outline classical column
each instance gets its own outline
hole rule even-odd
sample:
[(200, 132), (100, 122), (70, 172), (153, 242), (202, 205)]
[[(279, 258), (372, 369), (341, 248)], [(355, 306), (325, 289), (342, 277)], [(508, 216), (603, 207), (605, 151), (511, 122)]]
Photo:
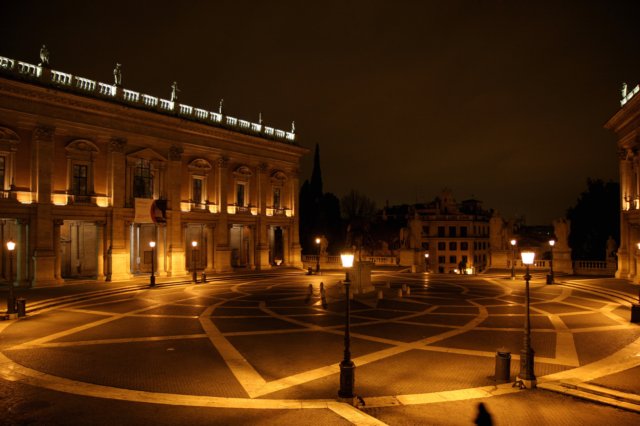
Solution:
[(16, 221), (17, 231), (17, 235), (16, 245), (18, 249), (15, 261), (16, 262), (14, 270), (16, 275), (15, 278), (19, 286), (29, 286), (30, 270), (31, 263), (29, 254), (31, 250), (29, 242), (29, 221), (25, 219), (19, 219)]
[(215, 225), (205, 225), (205, 234), (204, 236), (206, 244), (206, 252), (207, 256), (206, 263), (205, 273), (209, 274), (214, 272), (215, 241), (214, 239), (215, 231)]
[(291, 199), (292, 223), (290, 227), (291, 231), (290, 239), (290, 256), (288, 260), (289, 265), (302, 268), (301, 247), (299, 239), (299, 202), (298, 198), (299, 178), (299, 170), (293, 170), (291, 173)]
[(292, 264), (291, 262), (292, 260), (290, 256), (291, 255), (290, 244), (290, 231), (289, 226), (282, 226), (281, 229), (282, 229), (283, 249), (283, 264), (287, 266), (291, 266)]
[(169, 160), (167, 170), (167, 182), (168, 204), (170, 210), (167, 214), (167, 238), (169, 265), (169, 270), (168, 275), (173, 277), (187, 275), (185, 251), (184, 241), (183, 226), (180, 207), (181, 195), (182, 156), (183, 152), (182, 148), (176, 146), (172, 146), (169, 151)]
[(630, 228), (628, 221), (628, 212), (631, 207), (632, 199), (630, 184), (631, 165), (628, 159), (630, 152), (625, 149), (618, 150), (620, 181), (621, 186), (620, 191), (620, 204), (621, 208), (620, 217), (621, 228), (620, 239), (620, 246), (617, 251), (618, 259), (618, 267), (616, 273), (616, 278), (626, 278), (629, 276), (630, 266), (633, 261), (635, 264), (635, 257), (633, 254), (633, 246), (629, 236)]
[(56, 218), (53, 222), (54, 229), (53, 227), (54, 248), (55, 256), (55, 266), (54, 275), (56, 279), (59, 283), (63, 283), (64, 281), (62, 277), (61, 269), (62, 263), (62, 256), (60, 236), (60, 227), (63, 225), (64, 221)]
[(248, 229), (248, 234), (249, 238), (248, 245), (249, 249), (248, 250), (248, 266), (250, 270), (256, 270), (255, 259), (256, 250), (255, 237), (255, 233), (256, 227), (253, 225), (245, 225)]
[(126, 145), (126, 140), (117, 138), (113, 138), (110, 142), (108, 159), (109, 165), (108, 194), (111, 198), (113, 208), (109, 219), (110, 223), (107, 247), (107, 261), (106, 281), (117, 281), (131, 279), (131, 272), (129, 247), (126, 242), (130, 230), (125, 225), (125, 198), (127, 194), (127, 186), (125, 182), (128, 177), (126, 170), (126, 161), (124, 153)]
[(215, 241), (216, 245), (214, 261), (214, 267), (216, 272), (225, 272), (232, 271), (231, 260), (231, 251), (229, 243), (229, 216), (227, 211), (228, 183), (228, 169), (229, 161), (227, 157), (222, 157), (217, 161), (218, 169), (218, 194), (220, 195), (219, 202), (220, 210), (218, 224), (215, 229)]
[(104, 244), (105, 240), (104, 236), (105, 230), (105, 222), (101, 221), (98, 221), (95, 223), (96, 227), (96, 234), (97, 256), (97, 269), (96, 271), (97, 279), (101, 281), (105, 279), (104, 270), (105, 272), (104, 263), (105, 255)]
[(262, 214), (257, 218), (256, 231), (256, 265), (258, 270), (267, 270), (272, 268), (269, 260), (269, 244), (267, 228), (266, 217)]
[(33, 257), (34, 267), (34, 273), (32, 282), (34, 286), (45, 284), (56, 284), (55, 267), (55, 257), (53, 238), (53, 224), (51, 199), (54, 150), (54, 129), (46, 127), (38, 127), (34, 129), (32, 140), (32, 172), (35, 179), (32, 180), (32, 192), (36, 192), (35, 216), (33, 233), (34, 249)]
[(156, 256), (157, 260), (156, 275), (164, 277), (167, 276), (167, 256), (166, 233), (166, 226), (160, 226), (162, 225), (156, 227)]

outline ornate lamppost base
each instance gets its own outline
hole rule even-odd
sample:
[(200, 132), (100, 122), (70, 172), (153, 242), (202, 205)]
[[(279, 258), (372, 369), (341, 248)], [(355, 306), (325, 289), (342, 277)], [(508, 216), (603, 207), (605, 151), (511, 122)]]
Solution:
[(528, 350), (526, 349), (521, 350), (520, 355), (520, 371), (517, 377), (517, 380), (523, 382), (526, 387), (530, 389), (535, 388), (537, 383), (537, 379), (534, 373), (534, 357), (535, 357), (533, 349), (529, 348)]
[(338, 392), (339, 398), (347, 400), (353, 400), (355, 397), (354, 392), (355, 370), (355, 364), (350, 360), (343, 360), (340, 364), (340, 388)]

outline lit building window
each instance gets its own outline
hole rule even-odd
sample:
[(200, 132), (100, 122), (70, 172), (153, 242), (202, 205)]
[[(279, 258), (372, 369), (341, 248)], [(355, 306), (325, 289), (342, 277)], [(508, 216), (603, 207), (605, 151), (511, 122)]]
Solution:
[(152, 198), (153, 194), (153, 174), (152, 174), (150, 161), (143, 159), (137, 159), (135, 166), (134, 171), (133, 194), (135, 198)]
[(73, 164), (72, 185), (72, 194), (80, 196), (84, 196), (88, 195), (88, 166), (83, 164)]

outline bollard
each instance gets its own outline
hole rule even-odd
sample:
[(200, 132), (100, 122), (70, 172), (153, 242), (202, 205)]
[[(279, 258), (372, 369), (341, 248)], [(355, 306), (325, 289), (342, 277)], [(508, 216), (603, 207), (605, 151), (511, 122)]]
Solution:
[(378, 289), (377, 295), (377, 299), (380, 300), (384, 299), (383, 298), (383, 291), (382, 289)]
[(632, 304), (631, 309), (631, 317), (630, 322), (633, 323), (640, 323), (640, 304)]
[(26, 299), (22, 298), (18, 298), (16, 302), (17, 304), (17, 313), (18, 317), (22, 317), (26, 316)]
[(305, 303), (309, 303), (313, 294), (313, 285), (311, 284), (309, 284), (308, 288), (308, 292), (305, 301)]
[(407, 286), (406, 284), (402, 284), (402, 289), (403, 293), (407, 291)]
[(410, 295), (411, 293), (411, 287), (407, 286), (406, 291), (406, 295)]
[(501, 383), (506, 383), (510, 381), (510, 375), (511, 353), (505, 349), (501, 349), (496, 352), (495, 361), (495, 378), (496, 382)]
[(202, 283), (206, 283), (207, 282), (206, 279), (206, 274), (204, 271), (201, 275), (201, 279)]
[(313, 274), (312, 269), (312, 267), (308, 267), (308, 275), (312, 275)]
[(398, 297), (401, 298), (402, 298), (403, 294), (402, 290), (400, 287), (397, 292)]
[(325, 308), (325, 311), (328, 307), (328, 304), (326, 298), (326, 293), (324, 288), (322, 286), (320, 290), (321, 298), (321, 303), (324, 310)]
[(391, 288), (391, 284), (390, 281), (387, 281), (386, 284), (386, 288)]

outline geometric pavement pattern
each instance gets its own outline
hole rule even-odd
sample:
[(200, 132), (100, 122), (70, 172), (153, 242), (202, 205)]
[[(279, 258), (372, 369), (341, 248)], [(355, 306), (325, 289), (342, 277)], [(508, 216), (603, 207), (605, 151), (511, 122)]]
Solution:
[[(81, 301), (71, 302), (15, 322), (0, 323), (0, 377), (64, 391), (110, 398), (175, 404), (257, 408), (329, 408), (355, 423), (377, 423), (335, 401), (343, 347), (345, 302), (340, 281), (343, 275), (330, 273), (321, 276), (279, 275), (236, 277), (204, 284), (161, 285), (152, 289), (139, 289), (115, 295), (106, 293)], [(514, 281), (495, 276), (457, 276), (391, 273), (375, 273), (373, 279), (384, 298), (355, 296), (351, 303), (351, 350), (356, 369), (356, 391), (372, 406), (435, 402), (442, 394), (451, 399), (473, 398), (511, 391), (510, 384), (496, 387), (493, 379), (495, 350), (512, 352), (512, 379), (517, 373), (519, 352), (523, 344), (524, 304), (524, 283), (520, 277)], [(539, 379), (602, 360), (640, 338), (640, 327), (629, 323), (629, 308), (617, 298), (598, 293), (596, 286), (545, 285), (535, 278), (531, 284), (531, 342), (536, 353), (535, 368)], [(319, 295), (319, 282), (324, 282), (328, 297), (328, 309), (323, 308)], [(308, 285), (313, 284), (313, 296), (308, 298)]]

